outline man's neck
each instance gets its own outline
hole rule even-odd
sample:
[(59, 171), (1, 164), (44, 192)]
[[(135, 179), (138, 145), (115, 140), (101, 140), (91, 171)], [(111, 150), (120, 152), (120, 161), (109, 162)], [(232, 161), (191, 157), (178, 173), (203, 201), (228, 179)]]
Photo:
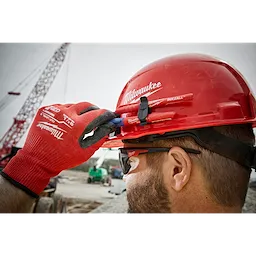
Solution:
[(172, 213), (241, 213), (242, 211), (241, 209), (237, 207), (233, 207), (211, 206), (193, 205), (187, 205), (185, 208), (184, 206), (172, 208)]
[(184, 198), (175, 200), (172, 204), (171, 209), (173, 213), (241, 213), (242, 209), (238, 206), (232, 207), (223, 206), (218, 204), (212, 200), (207, 197), (201, 198), (196, 197), (198, 198), (190, 198), (186, 199)]

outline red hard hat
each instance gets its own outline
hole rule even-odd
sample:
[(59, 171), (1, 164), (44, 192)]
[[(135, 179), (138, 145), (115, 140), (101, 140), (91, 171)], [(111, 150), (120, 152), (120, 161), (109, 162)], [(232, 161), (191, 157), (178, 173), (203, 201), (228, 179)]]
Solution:
[(125, 124), (116, 136), (109, 138), (103, 147), (115, 147), (121, 145), (117, 140), (132, 139), (153, 134), (163, 134), (168, 132), (193, 129), (216, 126), (249, 123), (255, 125), (256, 119), (256, 101), (248, 84), (242, 76), (236, 69), (225, 62), (216, 58), (207, 55), (197, 54), (179, 54), (159, 60), (150, 64), (139, 71), (128, 81), (121, 94), (118, 101), (115, 112), (119, 114), (125, 120)]

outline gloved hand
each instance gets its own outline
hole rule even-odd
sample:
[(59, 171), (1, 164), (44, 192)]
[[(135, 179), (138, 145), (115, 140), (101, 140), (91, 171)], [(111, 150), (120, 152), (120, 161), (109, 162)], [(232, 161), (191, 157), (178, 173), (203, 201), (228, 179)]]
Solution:
[[(58, 175), (62, 170), (74, 167), (88, 160), (100, 147), (105, 141), (107, 135), (115, 130), (115, 125), (109, 121), (118, 116), (114, 113), (100, 108), (86, 102), (75, 104), (68, 104), (64, 105), (58, 104), (40, 108), (32, 124), (23, 148), (19, 150), (15, 157), (12, 158), (1, 174), (14, 185), (22, 189), (29, 194), (35, 197), (42, 192), (48, 183), (51, 177)], [(88, 135), (94, 132), (93, 136)]]

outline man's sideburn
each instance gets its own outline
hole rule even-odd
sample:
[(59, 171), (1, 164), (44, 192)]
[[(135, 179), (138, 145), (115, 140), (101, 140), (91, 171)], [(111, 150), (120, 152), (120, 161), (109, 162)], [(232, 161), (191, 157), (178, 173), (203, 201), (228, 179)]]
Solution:
[[(156, 156), (153, 158), (160, 164), (154, 164), (154, 168), (147, 160), (147, 165), (149, 166), (149, 170), (145, 179), (142, 174), (139, 180), (136, 184), (133, 184), (131, 188), (127, 190), (128, 209), (128, 213), (171, 213), (171, 203), (169, 199), (169, 195), (164, 183), (163, 172), (163, 157), (159, 153), (155, 153)], [(140, 175), (140, 173), (137, 174)]]

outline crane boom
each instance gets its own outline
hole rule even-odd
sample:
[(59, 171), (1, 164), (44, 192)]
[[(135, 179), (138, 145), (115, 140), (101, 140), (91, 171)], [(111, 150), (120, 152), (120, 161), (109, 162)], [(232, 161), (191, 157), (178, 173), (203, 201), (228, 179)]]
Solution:
[(95, 168), (100, 168), (102, 165), (104, 161), (107, 154), (108, 154), (109, 150), (107, 150), (103, 153), (102, 153), (101, 157), (99, 157), (95, 165), (97, 167)]
[(2, 157), (10, 152), (13, 146), (17, 144), (27, 130), (34, 117), (44, 98), (52, 84), (61, 67), (64, 62), (67, 52), (69, 45), (68, 43), (64, 43), (56, 50), (54, 54), (49, 61), (46, 67), (21, 108), (16, 116), (12, 125), (0, 141), (0, 145), (3, 145), (0, 149), (0, 156)]

